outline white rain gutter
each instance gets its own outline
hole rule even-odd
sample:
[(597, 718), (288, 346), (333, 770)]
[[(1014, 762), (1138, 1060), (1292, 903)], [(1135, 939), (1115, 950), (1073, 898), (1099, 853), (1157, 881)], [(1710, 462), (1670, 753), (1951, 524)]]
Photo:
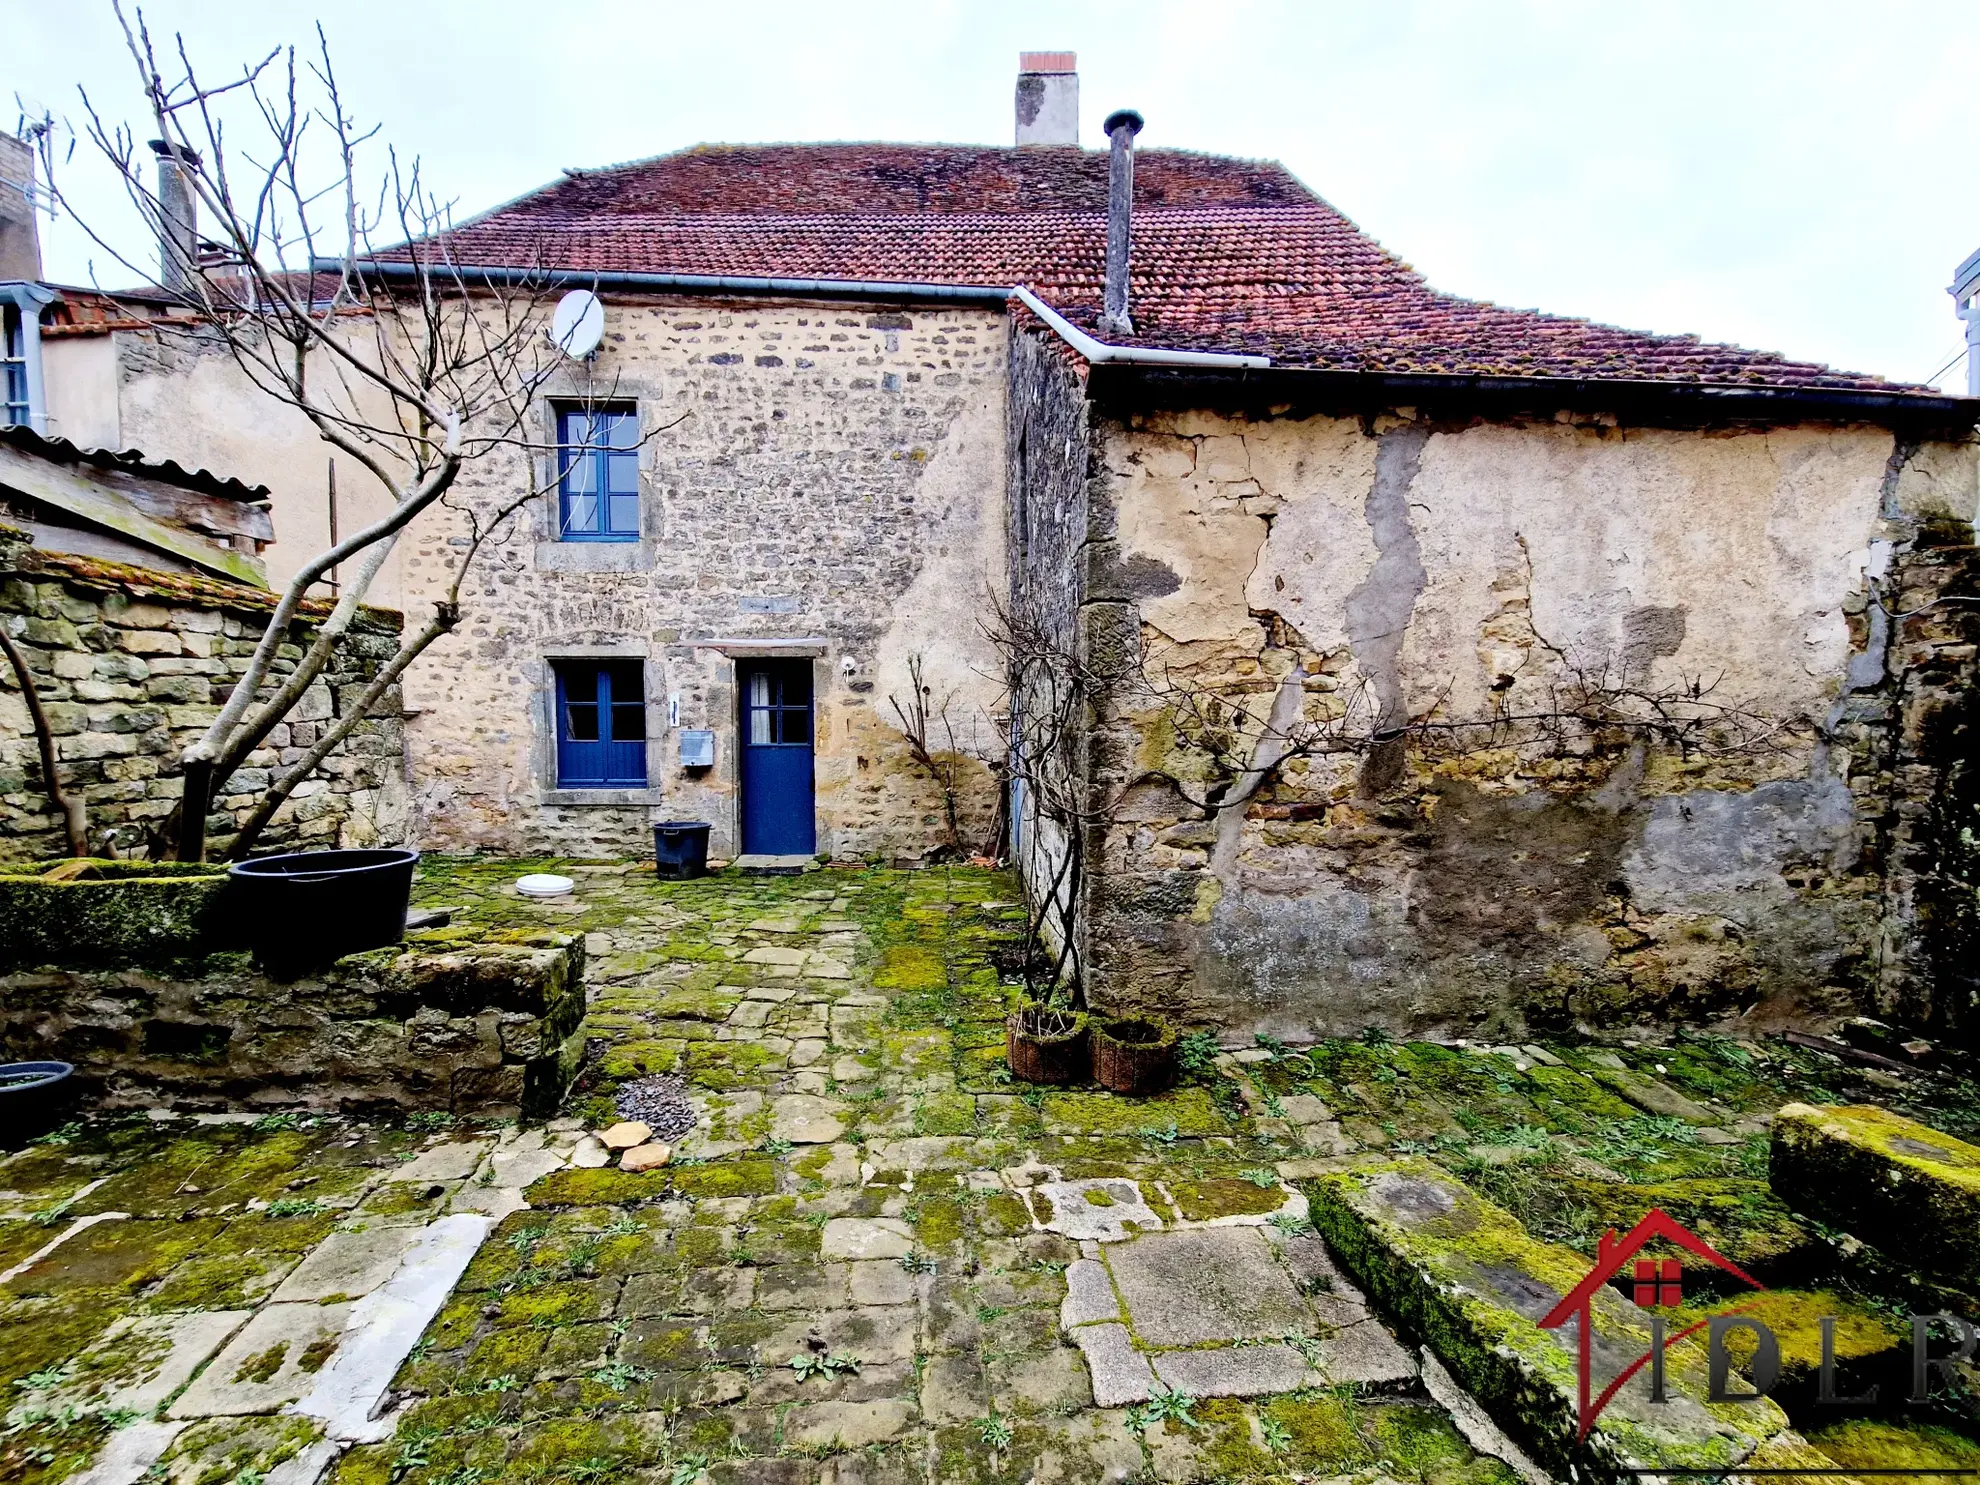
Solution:
[(1023, 286), (1016, 286), (1010, 292), (1050, 327), (1087, 361), (1094, 363), (1126, 363), (1228, 368), (1269, 368), (1272, 364), (1268, 356), (1120, 346), (1100, 342), (1078, 328)]

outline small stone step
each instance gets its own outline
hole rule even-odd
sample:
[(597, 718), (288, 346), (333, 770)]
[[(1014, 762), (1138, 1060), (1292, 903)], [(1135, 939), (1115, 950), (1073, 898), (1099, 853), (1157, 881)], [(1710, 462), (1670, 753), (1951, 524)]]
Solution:
[(746, 875), (785, 876), (799, 875), (817, 865), (815, 858), (807, 855), (777, 855), (746, 854), (736, 857), (731, 864), (739, 872)]
[[(1588, 1276), (1593, 1265), (1588, 1256), (1534, 1239), (1508, 1212), (1485, 1200), (1428, 1159), (1411, 1157), (1363, 1160), (1302, 1184), (1312, 1202), (1312, 1217), (1349, 1273), (1377, 1307), (1428, 1340), (1441, 1361), (1538, 1463), (1560, 1479), (1621, 1485), (1652, 1469), (1705, 1470), (1736, 1466), (1788, 1427), (1786, 1415), (1770, 1400), (1708, 1409), (1709, 1372), (1703, 1348), (1689, 1340), (1669, 1347), (1666, 1370), (1668, 1402), (1653, 1404), (1642, 1372), (1616, 1393), (1585, 1442), (1577, 1440), (1576, 1320), (1547, 1331), (1536, 1324)], [(1592, 1293), (1596, 1392), (1650, 1346), (1649, 1318), (1604, 1284)]]
[(1772, 1129), (1770, 1179), (1776, 1194), (1792, 1208), (1849, 1233), (1901, 1263), (1966, 1289), (1980, 1289), (1980, 1148), (1879, 1107), (1790, 1104), (1778, 1111)]

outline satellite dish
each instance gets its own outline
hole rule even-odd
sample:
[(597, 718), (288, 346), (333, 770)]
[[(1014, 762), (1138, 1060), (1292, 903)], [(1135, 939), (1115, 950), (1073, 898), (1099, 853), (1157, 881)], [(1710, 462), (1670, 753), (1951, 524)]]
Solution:
[(587, 357), (596, 349), (602, 337), (604, 314), (603, 306), (597, 295), (587, 290), (576, 290), (563, 295), (554, 309), (549, 334), (550, 339), (566, 355), (575, 359)]

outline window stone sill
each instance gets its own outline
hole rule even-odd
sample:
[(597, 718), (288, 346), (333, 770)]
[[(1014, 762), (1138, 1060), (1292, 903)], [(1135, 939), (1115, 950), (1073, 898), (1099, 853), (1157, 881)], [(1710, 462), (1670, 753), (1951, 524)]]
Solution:
[(549, 788), (539, 789), (539, 806), (564, 808), (605, 807), (620, 808), (654, 806), (663, 802), (663, 789), (650, 786), (645, 788), (620, 788), (574, 789)]
[(628, 542), (570, 542), (541, 540), (535, 545), (534, 564), (537, 571), (583, 573), (630, 573), (651, 571), (656, 559), (656, 547), (648, 541)]

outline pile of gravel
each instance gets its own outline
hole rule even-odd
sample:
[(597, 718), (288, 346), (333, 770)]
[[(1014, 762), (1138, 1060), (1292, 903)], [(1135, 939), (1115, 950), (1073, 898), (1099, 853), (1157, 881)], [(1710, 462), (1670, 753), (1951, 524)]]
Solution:
[(651, 1129), (653, 1138), (667, 1142), (677, 1140), (695, 1127), (696, 1117), (683, 1079), (673, 1074), (655, 1074), (624, 1084), (616, 1092), (617, 1109), (623, 1119), (645, 1122)]

